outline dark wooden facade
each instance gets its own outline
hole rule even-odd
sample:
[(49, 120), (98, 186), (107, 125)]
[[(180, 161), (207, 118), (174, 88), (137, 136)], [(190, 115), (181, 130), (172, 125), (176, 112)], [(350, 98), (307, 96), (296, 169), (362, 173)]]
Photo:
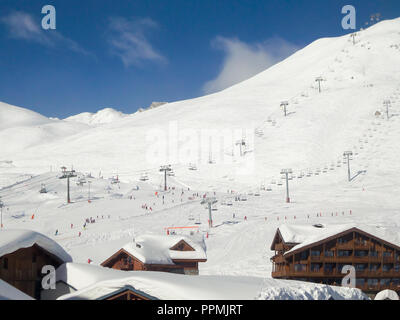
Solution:
[(130, 300), (128, 301), (137, 300), (151, 300), (150, 298), (146, 296), (133, 291), (134, 290), (126, 289), (122, 291), (111, 295), (103, 299), (104, 300)]
[[(181, 274), (198, 275), (198, 263), (207, 261), (204, 259), (176, 259), (172, 260), (173, 264), (148, 264), (143, 262), (139, 259), (124, 249), (121, 249), (118, 251), (109, 258), (102, 263), (101, 262), (101, 266), (120, 270), (129, 271), (155, 271), (177, 273)], [(182, 240), (171, 248), (169, 250), (184, 251), (194, 251), (194, 249), (184, 241)]]
[(57, 268), (63, 263), (60, 259), (35, 244), (31, 247), (26, 248), (22, 248), (16, 251), (0, 257), (0, 278), (21, 291), (34, 298), (40, 299), (41, 282), (43, 276), (41, 272), (44, 265), (51, 265)]
[(354, 266), (356, 271), (356, 287), (368, 293), (373, 294), (385, 289), (390, 289), (400, 293), (400, 247), (383, 240), (356, 228), (353, 228), (317, 242), (295, 249), (296, 243), (285, 243), (278, 229), (273, 241), (271, 248), (276, 253), (271, 259), (273, 265), (272, 278), (299, 280), (340, 286), (345, 274), (341, 273), (343, 266), (348, 265)]

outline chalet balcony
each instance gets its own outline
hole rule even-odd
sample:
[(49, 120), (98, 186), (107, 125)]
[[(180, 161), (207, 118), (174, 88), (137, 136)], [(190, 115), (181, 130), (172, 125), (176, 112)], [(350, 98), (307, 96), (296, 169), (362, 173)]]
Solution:
[(359, 278), (365, 278), (363, 277), (371, 278), (375, 277), (396, 278), (400, 278), (400, 271), (391, 270), (389, 271), (383, 271), (379, 269), (377, 270), (370, 270), (356, 271), (356, 277)]
[(120, 270), (129, 271), (133, 270), (133, 263), (131, 263), (125, 262), (127, 263), (122, 262), (120, 265)]
[(400, 285), (390, 284), (391, 285), (386, 285), (378, 284), (374, 285), (368, 284), (367, 283), (361, 286), (355, 286), (359, 289), (366, 292), (370, 292), (372, 291), (377, 292), (388, 289), (391, 290), (397, 291), (397, 293), (400, 289)]
[(347, 243), (338, 243), (336, 247), (338, 248), (336, 249), (343, 250), (353, 250), (354, 248), (354, 247), (353, 243), (349, 242)]
[(277, 255), (273, 257), (272, 260), (276, 263), (284, 263), (286, 262), (285, 258), (281, 255)]

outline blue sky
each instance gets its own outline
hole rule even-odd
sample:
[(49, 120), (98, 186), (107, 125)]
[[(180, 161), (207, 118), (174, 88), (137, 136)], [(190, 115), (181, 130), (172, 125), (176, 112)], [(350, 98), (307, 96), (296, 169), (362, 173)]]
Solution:
[[(263, 70), (320, 37), (340, 36), (349, 32), (341, 28), (341, 8), (348, 3), (356, 7), (357, 13), (357, 29), (363, 26), (371, 14), (380, 13), (383, 19), (392, 19), (400, 16), (400, 0), (360, 0), (351, 2), (338, 0), (249, 0), (245, 1), (225, 0), (117, 0), (67, 0), (46, 1), (28, 0), (0, 0), (0, 101), (28, 108), (48, 116), (62, 118), (85, 111), (93, 112), (106, 107), (111, 107), (130, 114), (141, 107), (147, 107), (153, 101), (173, 101), (190, 98), (217, 91)], [(56, 30), (45, 30), (41, 29), (42, 7), (49, 4), (56, 8)]]

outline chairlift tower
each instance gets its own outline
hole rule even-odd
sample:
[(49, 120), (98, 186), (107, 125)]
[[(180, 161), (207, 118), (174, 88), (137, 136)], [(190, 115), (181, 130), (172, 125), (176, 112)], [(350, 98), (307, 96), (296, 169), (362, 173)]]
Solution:
[(383, 103), (385, 107), (386, 105), (386, 110), (387, 120), (389, 120), (389, 108), (391, 105), (391, 101), (389, 100), (385, 100)]
[(284, 115), (286, 118), (287, 114), (287, 107), (289, 104), (289, 102), (288, 101), (284, 101), (282, 102), (281, 102), (280, 106), (284, 108)]
[(164, 191), (167, 191), (167, 172), (171, 171), (172, 169), (171, 170), (171, 165), (163, 165), (165, 166), (160, 166), (162, 167), (158, 170), (161, 172), (164, 172)]
[(88, 201), (92, 200), (91, 199), (90, 194), (90, 187), (92, 182), (88, 180)]
[(314, 80), (317, 82), (318, 82), (319, 86), (319, 93), (321, 93), (321, 82), (324, 81), (322, 77), (318, 77)]
[(65, 170), (64, 173), (64, 178), (67, 178), (67, 202), (68, 204), (71, 203), (70, 196), (70, 177), (75, 177), (76, 175), (74, 170), (68, 171)]
[(206, 204), (208, 205), (209, 215), (209, 228), (211, 228), (213, 227), (212, 212), (212, 205), (216, 203), (217, 201), (216, 197), (205, 197), (201, 202), (202, 205)]
[(242, 139), (236, 142), (236, 145), (239, 145), (240, 149), (240, 155), (242, 158), (243, 154), (243, 150), (242, 148), (246, 146), (246, 142), (245, 139), (242, 138)]
[(356, 33), (353, 33), (349, 36), (351, 37), (353, 41), (353, 45), (355, 45), (355, 41)]
[(350, 183), (351, 179), (350, 164), (350, 156), (354, 155), (352, 151), (345, 151), (343, 155), (346, 159), (347, 157), (348, 173), (348, 180)]
[(282, 169), (280, 173), (285, 175), (286, 183), (286, 202), (289, 203), (290, 203), (289, 190), (289, 174), (292, 174), (292, 169)]

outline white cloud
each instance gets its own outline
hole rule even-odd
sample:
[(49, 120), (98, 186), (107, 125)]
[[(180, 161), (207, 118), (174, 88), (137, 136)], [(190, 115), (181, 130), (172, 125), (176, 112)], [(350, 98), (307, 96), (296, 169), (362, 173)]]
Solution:
[(261, 43), (249, 44), (243, 42), (236, 38), (228, 38), (217, 36), (212, 42), (212, 46), (217, 49), (224, 51), (225, 55), (223, 63), (220, 71), (216, 78), (205, 83), (203, 87), (203, 91), (208, 94), (222, 90), (247, 79), (266, 69), (287, 57), (299, 49), (298, 47), (280, 38), (272, 38)]
[(91, 54), (74, 41), (64, 36), (60, 33), (54, 30), (43, 30), (41, 27), (41, 21), (36, 21), (30, 13), (20, 12), (13, 12), (8, 15), (0, 18), (0, 22), (4, 24), (8, 29), (8, 33), (11, 38), (20, 39), (38, 43), (45, 46), (54, 48), (59, 47), (66, 48), (75, 52), (87, 55), (91, 55)]
[(110, 18), (109, 29), (109, 38), (108, 40), (111, 47), (112, 53), (119, 57), (127, 68), (128, 67), (134, 65), (140, 65), (145, 60), (164, 63), (167, 61), (166, 58), (156, 51), (148, 40), (146, 34), (150, 31), (159, 28), (156, 22), (149, 18), (143, 18), (135, 20), (130, 20), (120, 17)]

